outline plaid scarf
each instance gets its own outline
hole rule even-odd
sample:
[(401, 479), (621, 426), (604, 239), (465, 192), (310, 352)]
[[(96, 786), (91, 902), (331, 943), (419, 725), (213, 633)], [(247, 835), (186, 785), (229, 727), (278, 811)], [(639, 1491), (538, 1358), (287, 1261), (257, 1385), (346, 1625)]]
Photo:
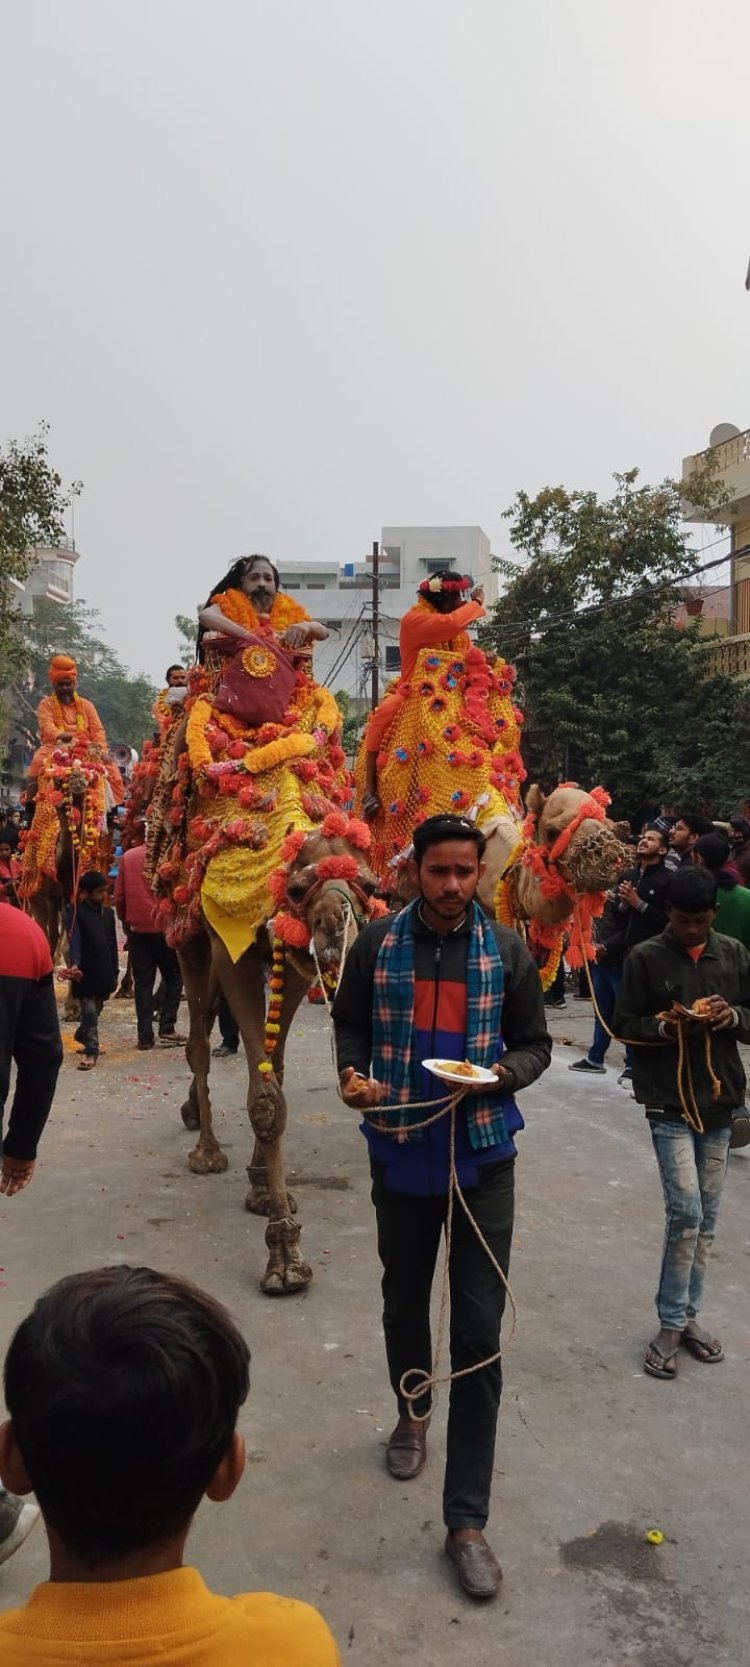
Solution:
[[(399, 1104), (402, 1108), (392, 1132), (401, 1139), (421, 1139), (421, 1131), (409, 1135), (409, 1126), (429, 1117), (429, 1108), (413, 1111), (408, 1103), (414, 1099), (413, 1042), (415, 956), (413, 922), (419, 903), (415, 902), (396, 916), (380, 947), (374, 973), (372, 1064), (374, 1078), (386, 1084), (388, 1104)], [(467, 992), (466, 1055), (470, 1062), (488, 1068), (497, 1062), (502, 1052), (500, 1025), (504, 983), (504, 968), (495, 937), (481, 910), (473, 902), (469, 912), (469, 937), (466, 973)], [(496, 1091), (486, 1095), (473, 1094), (463, 1101), (471, 1145), (476, 1149), (493, 1146), (509, 1139), (502, 1110), (503, 1095)]]

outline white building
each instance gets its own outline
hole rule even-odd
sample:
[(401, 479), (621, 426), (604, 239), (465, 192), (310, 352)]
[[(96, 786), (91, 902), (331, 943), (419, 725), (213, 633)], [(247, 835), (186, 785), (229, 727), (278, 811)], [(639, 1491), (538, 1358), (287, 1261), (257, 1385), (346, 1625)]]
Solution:
[[(33, 552), (34, 564), (26, 582), (12, 581), (15, 603), (22, 620), (32, 617), (36, 598), (52, 601), (63, 606), (72, 604), (74, 596), (74, 568), (79, 558), (73, 543), (66, 540), (53, 547), (38, 547)], [(17, 802), (36, 743), (36, 733), (32, 713), (15, 698), (12, 691), (5, 691), (10, 717), (4, 766), (0, 771), (0, 805)]]
[[(372, 588), (373, 556), (365, 559), (349, 563), (301, 561), (279, 561), (282, 590), (292, 593), (314, 617), (326, 624), (331, 634), (326, 642), (315, 646), (315, 678), (333, 691), (344, 690), (353, 698), (369, 706), (374, 645), (372, 630)], [(379, 649), (378, 664), (380, 692), (400, 668), (398, 637), (400, 618), (413, 605), (418, 586), (432, 569), (446, 567), (471, 576), (475, 583), (484, 583), (486, 604), (491, 605), (498, 597), (497, 575), (493, 572), (489, 540), (480, 527), (387, 527), (381, 530), (379, 572)]]

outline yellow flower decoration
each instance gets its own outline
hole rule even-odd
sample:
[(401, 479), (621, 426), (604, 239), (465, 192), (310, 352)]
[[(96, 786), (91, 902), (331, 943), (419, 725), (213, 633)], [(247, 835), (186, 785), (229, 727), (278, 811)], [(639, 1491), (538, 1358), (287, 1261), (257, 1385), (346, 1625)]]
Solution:
[(274, 655), (267, 649), (256, 646), (251, 646), (243, 652), (241, 659), (243, 670), (252, 677), (263, 678), (272, 675), (276, 668), (276, 660)]
[(188, 719), (186, 737), (191, 767), (194, 773), (198, 774), (212, 762), (212, 754), (204, 733), (211, 717), (211, 702), (202, 696), (195, 703)]
[(252, 775), (257, 775), (290, 760), (307, 756), (316, 750), (316, 743), (313, 735), (296, 732), (284, 735), (269, 743), (249, 750), (242, 761), (244, 769)]

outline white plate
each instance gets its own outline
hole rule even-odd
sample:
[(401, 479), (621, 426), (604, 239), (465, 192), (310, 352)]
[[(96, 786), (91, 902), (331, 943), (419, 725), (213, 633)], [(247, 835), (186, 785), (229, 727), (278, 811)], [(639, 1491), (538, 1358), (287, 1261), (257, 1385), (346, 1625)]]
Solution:
[(454, 1072), (444, 1070), (445, 1062), (435, 1058), (422, 1060), (423, 1067), (441, 1080), (453, 1085), (468, 1086), (481, 1082), (498, 1086), (498, 1079), (494, 1072), (486, 1068), (474, 1065), (472, 1077), (458, 1075)]

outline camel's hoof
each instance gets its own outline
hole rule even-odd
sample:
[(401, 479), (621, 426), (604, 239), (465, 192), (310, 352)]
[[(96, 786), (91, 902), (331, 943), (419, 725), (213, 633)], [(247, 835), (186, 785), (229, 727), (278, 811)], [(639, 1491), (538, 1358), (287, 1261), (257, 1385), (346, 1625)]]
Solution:
[(224, 1173), (228, 1167), (228, 1156), (218, 1147), (206, 1150), (198, 1146), (190, 1154), (188, 1160), (190, 1171), (195, 1174)]
[(197, 1106), (189, 1099), (183, 1103), (180, 1109), (181, 1117), (185, 1128), (190, 1131), (197, 1131), (200, 1126), (200, 1115)]
[(260, 1287), (264, 1294), (280, 1296), (291, 1294), (304, 1290), (311, 1283), (313, 1275), (310, 1267), (300, 1256), (299, 1260), (281, 1270), (271, 1261), (260, 1283)]
[(306, 1288), (312, 1280), (312, 1270), (302, 1257), (299, 1245), (301, 1228), (287, 1218), (269, 1222), (265, 1236), (269, 1252), (269, 1259), (265, 1273), (260, 1283), (261, 1290), (266, 1294), (279, 1296), (293, 1294)]

